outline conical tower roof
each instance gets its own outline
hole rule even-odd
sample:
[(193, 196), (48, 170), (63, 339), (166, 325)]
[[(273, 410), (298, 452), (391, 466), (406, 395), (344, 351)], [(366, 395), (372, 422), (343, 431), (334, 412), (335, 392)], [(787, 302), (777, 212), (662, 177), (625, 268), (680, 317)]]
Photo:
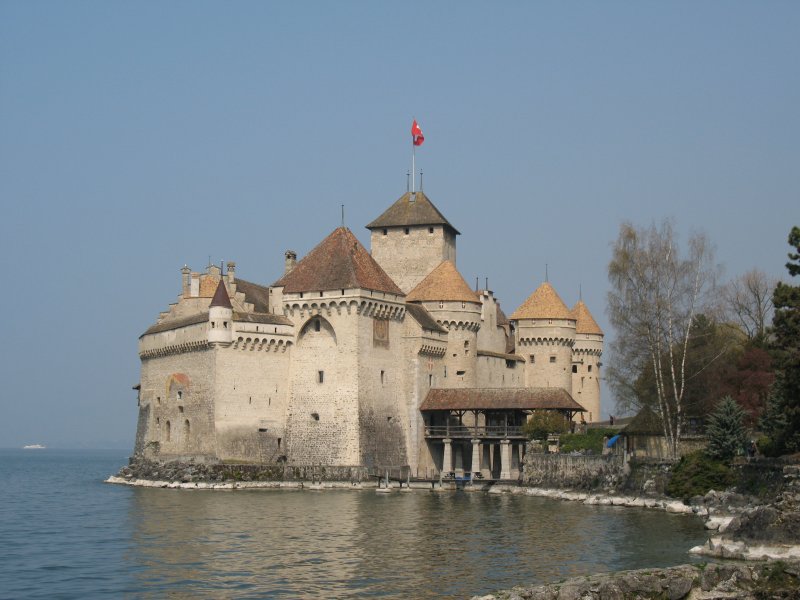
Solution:
[(274, 283), (275, 287), (282, 286), (285, 293), (294, 293), (352, 288), (360, 288), (403, 295), (402, 291), (371, 256), (350, 230), (340, 226), (313, 249), (287, 274)]
[(406, 301), (455, 301), (479, 303), (480, 301), (451, 261), (447, 260), (441, 263), (432, 271), (414, 288), (407, 294)]
[(210, 304), (210, 307), (221, 307), (231, 309), (233, 308), (223, 279), (221, 278), (218, 284), (215, 292)]
[(590, 334), (603, 335), (603, 331), (596, 322), (583, 301), (579, 300), (573, 308), (571, 312), (576, 321), (576, 334)]
[(574, 319), (570, 311), (561, 299), (553, 287), (547, 282), (545, 282), (536, 289), (510, 317), (511, 320), (528, 319)]
[(392, 227), (402, 227), (420, 225), (443, 225), (458, 235), (459, 233), (449, 222), (422, 191), (413, 193), (407, 192), (402, 196), (380, 216), (365, 227), (369, 229)]

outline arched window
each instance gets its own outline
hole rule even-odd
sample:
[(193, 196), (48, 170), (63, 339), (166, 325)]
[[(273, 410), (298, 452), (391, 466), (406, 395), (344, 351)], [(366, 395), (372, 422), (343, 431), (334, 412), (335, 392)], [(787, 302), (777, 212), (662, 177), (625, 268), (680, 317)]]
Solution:
[(171, 441), (171, 426), (170, 421), (166, 421), (165, 426), (165, 439), (167, 442)]
[(188, 419), (187, 418), (184, 422), (183, 430), (184, 438), (184, 444), (188, 446), (189, 442), (190, 432), (190, 423)]

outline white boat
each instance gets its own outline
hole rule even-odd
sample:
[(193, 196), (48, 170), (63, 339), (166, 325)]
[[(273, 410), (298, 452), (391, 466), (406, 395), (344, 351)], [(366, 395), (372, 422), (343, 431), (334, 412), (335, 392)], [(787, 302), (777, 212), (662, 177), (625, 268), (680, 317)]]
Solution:
[(27, 445), (23, 446), (23, 449), (46, 449), (46, 445), (37, 444), (33, 444), (31, 445)]

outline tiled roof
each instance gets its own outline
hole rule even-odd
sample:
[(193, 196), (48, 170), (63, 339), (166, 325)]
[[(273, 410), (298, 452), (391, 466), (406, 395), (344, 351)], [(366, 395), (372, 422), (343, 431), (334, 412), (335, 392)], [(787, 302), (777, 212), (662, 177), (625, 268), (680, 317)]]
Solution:
[(237, 292), (243, 292), (245, 295), (245, 301), (254, 305), (253, 310), (256, 312), (265, 313), (269, 312), (269, 288), (238, 278), (235, 280)]
[(292, 321), (286, 317), (282, 315), (261, 312), (245, 313), (235, 312), (233, 318), (234, 322), (243, 322), (269, 324), (280, 325), (293, 325)]
[(420, 407), (420, 411), (451, 410), (497, 410), (501, 409), (530, 410), (538, 409), (547, 410), (566, 410), (578, 412), (586, 412), (563, 388), (530, 388), (512, 389), (490, 388), (473, 388), (471, 389), (431, 389)]
[(200, 323), (207, 322), (209, 318), (208, 312), (202, 312), (191, 316), (163, 321), (155, 324), (148, 328), (140, 337), (146, 335), (153, 334), (180, 328)]
[(447, 333), (446, 329), (439, 325), (426, 309), (421, 305), (418, 304), (406, 303), (406, 310), (411, 316), (423, 329), (443, 333)]
[(447, 260), (441, 263), (408, 293), (406, 301), (456, 301), (476, 303), (481, 302), (451, 261)]
[(499, 326), (504, 326), (509, 324), (509, 320), (505, 314), (501, 309), (498, 302), (496, 310), (496, 324)]
[(592, 334), (603, 335), (603, 331), (596, 322), (583, 301), (579, 300), (577, 304), (573, 308), (571, 312), (576, 321), (576, 334)]
[(498, 358), (502, 358), (508, 360), (512, 360), (518, 362), (525, 362), (524, 358), (518, 355), (511, 353), (501, 353), (487, 350), (483, 350), (479, 349), (477, 352), (477, 356), (489, 356)]
[(369, 229), (412, 226), (417, 225), (443, 225), (451, 229), (456, 234), (460, 234), (439, 211), (421, 190), (413, 194), (407, 192), (402, 196), (380, 216), (365, 227)]
[(574, 319), (570, 311), (550, 284), (546, 282), (539, 286), (511, 316), (510, 320), (529, 319)]
[(284, 293), (294, 293), (353, 288), (358, 288), (404, 295), (401, 290), (371, 256), (350, 230), (340, 226), (313, 249), (287, 274), (274, 283), (274, 287), (284, 287)]
[(221, 278), (218, 284), (215, 292), (210, 304), (210, 307), (222, 307), (232, 309), (232, 305), (223, 279)]

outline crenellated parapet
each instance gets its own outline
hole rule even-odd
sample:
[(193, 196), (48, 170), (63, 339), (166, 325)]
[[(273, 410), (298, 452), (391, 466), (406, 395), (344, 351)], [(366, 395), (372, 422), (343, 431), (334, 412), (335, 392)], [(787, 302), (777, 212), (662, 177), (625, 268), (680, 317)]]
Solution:
[(535, 336), (537, 337), (528, 336), (524, 337), (520, 336), (517, 341), (518, 345), (523, 347), (544, 346), (560, 346), (572, 348), (575, 342), (574, 337)]
[(211, 346), (207, 340), (195, 340), (197, 341), (186, 342), (156, 347), (140, 351), (139, 354), (140, 359), (144, 360), (154, 358), (193, 352), (202, 351), (207, 349)]
[(405, 313), (404, 305), (373, 299), (361, 299), (354, 297), (325, 300), (300, 302), (296, 301), (288, 301), (283, 304), (284, 315), (294, 320), (301, 320), (313, 316), (320, 315), (329, 317), (335, 315), (339, 316), (355, 314), (361, 316), (402, 321)]
[(231, 347), (233, 350), (263, 352), (285, 352), (293, 346), (293, 341), (272, 336), (256, 337), (247, 337), (239, 336), (233, 343)]
[(481, 326), (480, 322), (474, 321), (450, 320), (437, 318), (437, 323), (451, 331), (467, 331), (473, 333), (477, 333)]

